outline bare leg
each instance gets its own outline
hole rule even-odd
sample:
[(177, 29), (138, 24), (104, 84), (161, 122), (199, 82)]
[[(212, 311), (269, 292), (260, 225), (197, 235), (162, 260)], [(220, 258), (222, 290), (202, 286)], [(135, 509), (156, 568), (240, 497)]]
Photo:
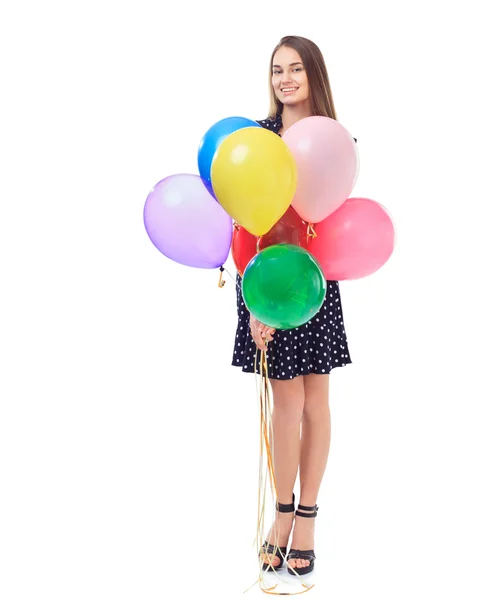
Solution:
[[(271, 439), (274, 446), (274, 460), (276, 493), (279, 502), (283, 504), (291, 503), (298, 469), (300, 450), (300, 431), (304, 402), (304, 379), (300, 376), (290, 380), (270, 380), (273, 394), (273, 410), (272, 414), (273, 434)], [(281, 546), (286, 546), (293, 525), (294, 513), (283, 513), (276, 511), (276, 518), (266, 539), (269, 543)], [(276, 567), (280, 564), (279, 558), (275, 557), (272, 564)], [(266, 557), (264, 562), (270, 562), (270, 558)]]
[[(316, 504), (318, 494), (325, 470), (329, 453), (331, 433), (331, 424), (329, 404), (329, 375), (310, 374), (303, 377), (304, 383), (304, 395), (305, 399), (303, 411), (300, 462), (300, 494), (299, 503), (306, 506), (312, 506)], [(296, 516), (291, 548), (295, 549), (308, 550), (314, 548), (314, 533), (315, 519)], [(299, 568), (310, 565), (308, 560), (298, 559), (288, 561), (289, 566)]]

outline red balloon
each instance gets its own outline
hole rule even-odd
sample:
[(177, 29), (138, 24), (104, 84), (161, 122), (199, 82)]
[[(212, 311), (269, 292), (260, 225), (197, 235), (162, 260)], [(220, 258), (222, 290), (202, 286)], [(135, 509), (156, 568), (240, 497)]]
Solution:
[(247, 265), (252, 258), (256, 255), (258, 251), (273, 245), (282, 243), (289, 244), (293, 244), (307, 249), (308, 245), (308, 224), (302, 220), (294, 208), (290, 206), (278, 222), (265, 234), (259, 237), (252, 234), (238, 224), (234, 224), (234, 228), (231, 248), (233, 260), (240, 275), (242, 276)]
[(363, 278), (373, 273), (382, 267), (390, 257), (394, 249), (395, 241), (395, 231), (391, 217), (385, 208), (377, 202), (367, 198), (349, 198), (336, 211), (314, 226), (316, 237), (309, 240), (308, 250), (319, 262), (325, 277), (328, 281), (335, 280), (339, 281)]
[(260, 250), (276, 244), (284, 243), (285, 244), (291, 244), (302, 247), (306, 249), (308, 244), (307, 237), (308, 224), (302, 219), (291, 205), (278, 222), (265, 234), (261, 238), (259, 246)]
[(232, 257), (239, 274), (242, 276), (246, 267), (249, 262), (256, 254), (257, 237), (250, 233), (248, 231), (238, 224), (234, 224), (231, 248)]

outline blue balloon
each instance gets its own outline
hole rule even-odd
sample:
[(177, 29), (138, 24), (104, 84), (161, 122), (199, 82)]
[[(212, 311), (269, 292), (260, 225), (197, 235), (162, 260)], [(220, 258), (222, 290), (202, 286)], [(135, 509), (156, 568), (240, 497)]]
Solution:
[(205, 133), (200, 143), (198, 153), (198, 167), (200, 176), (206, 187), (213, 197), (216, 198), (212, 188), (211, 177), (211, 169), (213, 158), (222, 141), (232, 133), (240, 129), (248, 127), (261, 127), (258, 122), (242, 117), (235, 116), (233, 117), (228, 117), (217, 122)]

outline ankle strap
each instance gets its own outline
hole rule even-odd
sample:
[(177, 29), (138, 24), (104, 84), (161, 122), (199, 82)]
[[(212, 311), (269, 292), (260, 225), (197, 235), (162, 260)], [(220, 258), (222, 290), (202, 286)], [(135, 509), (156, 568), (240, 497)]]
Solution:
[(277, 511), (285, 513), (292, 512), (295, 510), (294, 501), (295, 503), (295, 496), (293, 492), (293, 498), (292, 503), (288, 504), (282, 504), (278, 502), (276, 502), (276, 509)]
[(317, 505), (311, 506), (306, 506), (299, 504), (298, 505), (298, 509), (309, 511), (319, 510)]
[(310, 507), (299, 504), (298, 505), (298, 509), (300, 509), (308, 511), (314, 511), (312, 512), (301, 512), (300, 510), (296, 510), (296, 515), (298, 516), (310, 518), (316, 517), (319, 507), (316, 505)]

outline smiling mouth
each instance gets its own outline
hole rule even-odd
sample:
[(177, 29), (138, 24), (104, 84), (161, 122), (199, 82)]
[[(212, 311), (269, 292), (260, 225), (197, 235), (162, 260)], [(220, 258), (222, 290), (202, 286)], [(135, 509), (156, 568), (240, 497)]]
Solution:
[(285, 94), (288, 94), (296, 91), (300, 88), (296, 87), (291, 87), (286, 88), (281, 88), (281, 92)]

